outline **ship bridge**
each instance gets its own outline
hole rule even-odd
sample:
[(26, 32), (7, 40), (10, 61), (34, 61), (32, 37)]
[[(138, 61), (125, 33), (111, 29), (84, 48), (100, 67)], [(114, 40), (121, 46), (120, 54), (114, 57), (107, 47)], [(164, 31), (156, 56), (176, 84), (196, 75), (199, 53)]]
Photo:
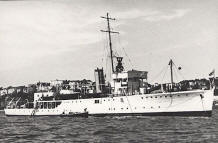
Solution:
[(147, 82), (147, 73), (149, 72), (145, 71), (132, 70), (128, 71), (116, 72), (112, 74), (112, 83), (111, 81), (112, 93), (115, 94), (122, 94), (127, 95), (125, 94), (131, 95), (138, 94), (140, 93), (140, 89), (144, 87), (144, 83)]

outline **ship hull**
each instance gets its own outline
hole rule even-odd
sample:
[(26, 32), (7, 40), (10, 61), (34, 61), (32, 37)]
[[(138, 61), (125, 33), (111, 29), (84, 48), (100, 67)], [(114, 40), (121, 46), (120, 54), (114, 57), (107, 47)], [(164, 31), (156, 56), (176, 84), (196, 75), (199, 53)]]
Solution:
[[(5, 114), (8, 116), (16, 115), (17, 116), (31, 115), (40, 116), (47, 115), (45, 116), (60, 115), (64, 112), (66, 113), (71, 112), (84, 112), (84, 109), (88, 111), (90, 116), (205, 116), (209, 117), (212, 115), (213, 97), (213, 90), (197, 90), (195, 91), (189, 91), (168, 93), (150, 94), (139, 95), (123, 96), (110, 97), (100, 98), (80, 99), (72, 100), (62, 100), (60, 105), (54, 108), (48, 109), (49, 108), (43, 109), (5, 109)], [(55, 101), (49, 101), (52, 102), (57, 102)]]
[[(87, 116), (99, 117), (114, 116), (173, 116), (190, 117), (211, 117), (212, 115), (212, 111), (191, 111), (189, 112), (162, 112), (146, 113), (115, 113), (107, 114), (109, 113), (95, 114), (91, 114)], [(8, 114), (5, 116), (32, 116), (29, 114), (18, 114), (20, 115), (16, 114), (17, 115), (13, 114)], [(61, 116), (62, 118), (61, 114), (45, 115), (41, 115), (37, 114), (36, 116)], [(68, 117), (78, 117), (78, 116), (65, 116)], [(79, 117), (83, 117), (84, 116), (80, 116)], [(64, 115), (63, 117), (65, 117)]]
[(91, 116), (99, 117), (112, 116), (175, 116), (190, 117), (211, 117), (212, 115), (212, 111), (187, 111), (189, 112), (185, 111), (187, 112), (160, 112), (144, 113), (121, 113), (105, 114), (92, 114)]

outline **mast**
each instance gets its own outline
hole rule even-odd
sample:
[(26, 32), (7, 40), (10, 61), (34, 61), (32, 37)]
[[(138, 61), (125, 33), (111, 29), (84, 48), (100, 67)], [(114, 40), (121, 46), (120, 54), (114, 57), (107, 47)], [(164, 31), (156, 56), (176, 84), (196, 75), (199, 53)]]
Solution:
[(170, 65), (171, 77), (171, 82), (173, 86), (173, 68), (172, 70), (173, 62), (171, 58), (169, 64)]
[(117, 20), (115, 18), (111, 18), (110, 19), (109, 14), (108, 12), (106, 17), (101, 16), (101, 18), (103, 18), (107, 20), (107, 30), (101, 30), (101, 32), (107, 32), (109, 37), (109, 43), (110, 51), (111, 65), (112, 69), (112, 73), (114, 73), (113, 56), (112, 44), (111, 37), (111, 33), (115, 33), (119, 34), (119, 32), (111, 31), (110, 24), (110, 20)]

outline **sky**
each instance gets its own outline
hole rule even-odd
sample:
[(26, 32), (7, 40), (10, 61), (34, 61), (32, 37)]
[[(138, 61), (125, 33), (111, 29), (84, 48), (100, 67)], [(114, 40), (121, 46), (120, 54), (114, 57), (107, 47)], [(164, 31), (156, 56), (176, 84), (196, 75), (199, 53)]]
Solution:
[(106, 29), (106, 21), (99, 16), (106, 16), (107, 11), (116, 20), (111, 22), (111, 26), (114, 31), (118, 31), (121, 33), (112, 35), (113, 48), (115, 54), (124, 57), (124, 64), (125, 70), (133, 69), (148, 71), (148, 82), (169, 82), (169, 68), (168, 63), (171, 57), (177, 67), (182, 67), (181, 71), (174, 71), (175, 75), (175, 80), (179, 80), (200, 78), (208, 78), (208, 74), (214, 69), (218, 69), (218, 1), (216, 0), (115, 0), (27, 0), (7, 0), (0, 3), (0, 86), (6, 87), (9, 86), (25, 85), (42, 81), (48, 81), (58, 79), (66, 79), (70, 80), (83, 79), (89, 79), (94, 80), (94, 69), (98, 67), (104, 67), (105, 71), (110, 71), (109, 64), (105, 58), (108, 57), (108, 45), (107, 34), (100, 31)]

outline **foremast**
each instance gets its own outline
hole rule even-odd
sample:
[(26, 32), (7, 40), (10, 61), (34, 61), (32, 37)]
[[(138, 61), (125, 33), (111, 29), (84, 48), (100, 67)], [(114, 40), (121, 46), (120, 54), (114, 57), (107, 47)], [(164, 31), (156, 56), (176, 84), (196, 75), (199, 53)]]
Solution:
[(111, 31), (110, 22), (110, 20), (117, 20), (114, 18), (109, 17), (109, 13), (107, 13), (106, 17), (102, 16), (100, 17), (106, 19), (107, 21), (107, 30), (101, 30), (101, 32), (107, 32), (109, 37), (109, 40), (110, 54), (111, 63), (112, 73), (116, 72), (114, 70), (113, 55), (112, 42), (111, 37), (111, 33), (115, 33), (119, 34), (119, 32), (113, 31)]

